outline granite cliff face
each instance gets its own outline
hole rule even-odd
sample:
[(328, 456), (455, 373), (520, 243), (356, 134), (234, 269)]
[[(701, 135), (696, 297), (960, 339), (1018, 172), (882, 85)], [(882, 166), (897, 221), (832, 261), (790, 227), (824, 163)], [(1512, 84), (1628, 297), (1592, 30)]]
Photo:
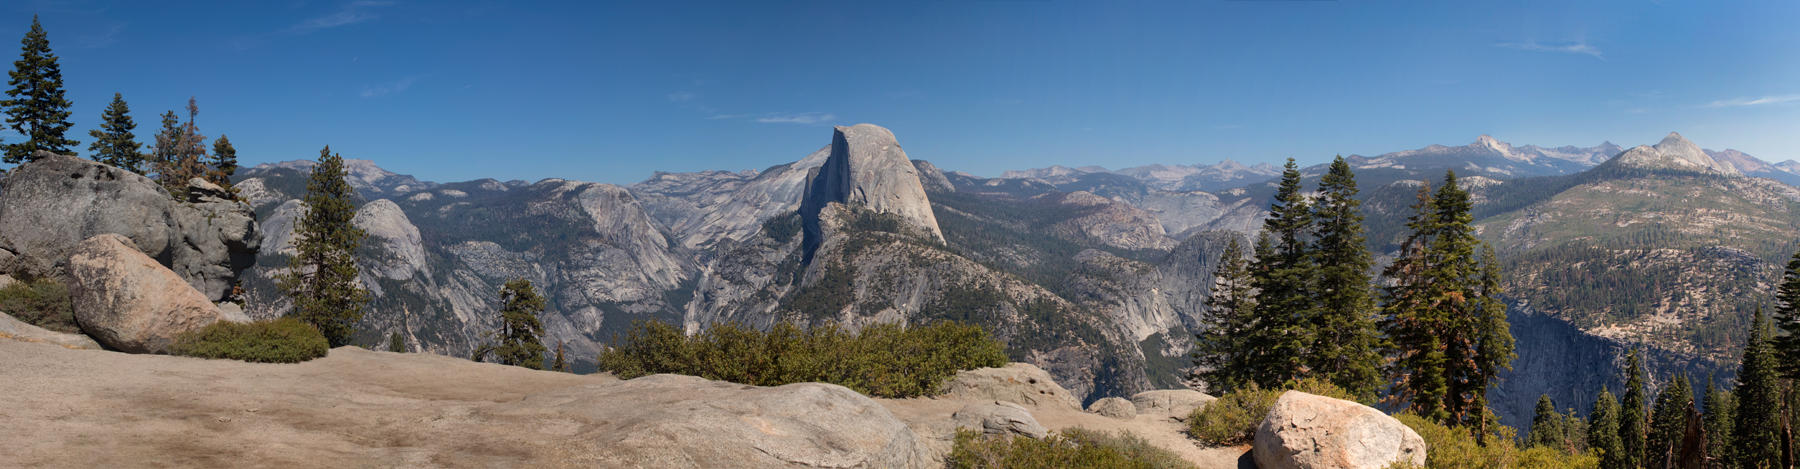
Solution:
[(73, 156), (42, 153), (37, 161), (19, 166), (0, 181), (0, 253), (0, 257), (13, 259), (0, 266), (0, 273), (19, 271), (43, 275), (66, 276), (68, 256), (81, 241), (100, 234), (120, 234), (130, 239), (138, 249), (174, 272), (212, 301), (230, 300), (241, 273), (251, 265), (261, 245), (262, 236), (251, 209), (216, 186), (196, 179), (190, 182), (190, 199), (176, 201), (156, 182), (134, 173)]
[[(676, 319), (696, 270), (692, 254), (674, 243), (665, 228), (649, 216), (626, 189), (611, 185), (551, 179), (529, 184), (486, 180), (451, 184), (419, 183), (409, 177), (384, 176), (373, 181), (406, 181), (402, 186), (367, 186), (368, 180), (352, 179), (361, 196), (392, 195), (361, 203), (353, 222), (370, 234), (358, 256), (363, 284), (376, 298), (359, 329), (360, 339), (372, 344), (400, 331), (410, 348), (459, 355), (468, 353), (496, 328), (499, 287), (512, 278), (528, 278), (552, 304), (543, 318), (551, 343), (563, 343), (578, 363), (588, 366), (602, 343), (637, 319)], [(258, 261), (250, 286), (251, 316), (270, 317), (282, 314), (291, 306), (275, 284), (292, 254), (293, 220), (305, 211), (298, 194), (278, 190), (305, 174), (286, 165), (265, 165), (246, 171), (242, 185), (259, 189), (253, 202), (265, 216), (271, 247)]]
[(876, 213), (895, 215), (899, 220), (922, 230), (931, 238), (941, 243), (944, 239), (918, 176), (918, 171), (900, 147), (890, 130), (870, 124), (859, 124), (850, 127), (839, 126), (834, 129), (829, 156), (807, 183), (800, 209), (807, 255), (820, 244), (820, 212), (833, 203), (863, 207)]

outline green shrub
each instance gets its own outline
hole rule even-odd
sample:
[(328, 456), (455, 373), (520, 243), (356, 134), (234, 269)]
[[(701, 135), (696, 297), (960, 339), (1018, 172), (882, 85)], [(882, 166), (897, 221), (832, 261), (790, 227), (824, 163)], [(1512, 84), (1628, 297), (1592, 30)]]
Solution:
[(245, 323), (219, 321), (199, 330), (185, 333), (177, 337), (170, 349), (172, 354), (207, 358), (221, 358), (264, 363), (295, 363), (326, 356), (330, 347), (324, 336), (313, 326), (292, 317), (283, 317), (278, 319)]
[(1255, 428), (1266, 416), (1269, 410), (1283, 391), (1279, 390), (1264, 390), (1251, 386), (1222, 395), (1218, 399), (1195, 411), (1189, 418), (1189, 435), (1204, 443), (1223, 446), (1246, 444), (1253, 438)]
[(945, 380), (962, 370), (1005, 365), (1006, 357), (1003, 346), (979, 327), (946, 321), (910, 328), (887, 324), (869, 326), (854, 334), (832, 324), (805, 330), (791, 323), (778, 324), (765, 333), (735, 324), (719, 324), (691, 337), (673, 325), (652, 321), (636, 321), (624, 337), (615, 337), (610, 347), (598, 357), (599, 367), (623, 379), (659, 373), (673, 373), (762, 386), (775, 386), (799, 382), (824, 382), (842, 385), (867, 395), (879, 397), (914, 397), (939, 393)]
[(26, 278), (11, 284), (0, 290), (0, 310), (23, 322), (54, 331), (74, 333), (79, 331), (74, 319), (71, 299), (67, 287), (60, 282), (49, 278)]
[(1502, 469), (1510, 467), (1517, 455), (1517, 450), (1510, 438), (1488, 437), (1486, 446), (1481, 445), (1468, 429), (1448, 427), (1410, 413), (1404, 413), (1394, 416), (1401, 422), (1411, 428), (1425, 440), (1428, 450), (1426, 468), (1470, 468)]
[(1535, 447), (1521, 451), (1511, 467), (1521, 469), (1597, 469), (1599, 465), (1598, 457), (1592, 454), (1572, 454), (1563, 450), (1546, 447)]
[(1598, 458), (1590, 453), (1574, 454), (1554, 448), (1542, 447), (1520, 450), (1515, 444), (1515, 431), (1509, 427), (1497, 426), (1496, 431), (1485, 438), (1485, 445), (1481, 444), (1467, 428), (1453, 428), (1444, 426), (1410, 413), (1402, 413), (1395, 417), (1420, 435), (1425, 441), (1428, 449), (1426, 469), (1547, 469), (1558, 468), (1591, 469), (1598, 467)]
[(1248, 444), (1254, 436), (1255, 429), (1267, 415), (1271, 407), (1285, 390), (1293, 390), (1345, 400), (1356, 400), (1350, 393), (1326, 381), (1310, 378), (1287, 383), (1282, 389), (1263, 390), (1253, 385), (1224, 395), (1190, 415), (1188, 434), (1204, 443), (1221, 446)]
[(1016, 435), (1008, 436), (990, 436), (966, 430), (958, 430), (952, 451), (946, 458), (946, 467), (951, 469), (976, 468), (1004, 468), (1008, 469), (1045, 468), (1130, 468), (1153, 469), (1193, 468), (1194, 466), (1168, 450), (1156, 447), (1130, 433), (1115, 434), (1074, 428), (1039, 439)]

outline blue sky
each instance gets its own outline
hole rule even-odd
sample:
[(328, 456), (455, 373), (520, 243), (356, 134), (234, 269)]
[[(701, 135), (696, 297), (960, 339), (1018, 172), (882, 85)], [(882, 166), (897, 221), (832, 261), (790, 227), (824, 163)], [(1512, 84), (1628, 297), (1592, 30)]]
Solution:
[(9, 63), (33, 13), (40, 14), (62, 63), (82, 145), (113, 91), (124, 93), (146, 139), (159, 113), (198, 97), (203, 134), (228, 134), (248, 163), (315, 157), (320, 146), (431, 180), (566, 178), (621, 183), (640, 181), (656, 170), (757, 169), (798, 159), (829, 142), (830, 125), (871, 122), (893, 129), (911, 157), (982, 175), (1053, 164), (1121, 167), (1153, 163), (1245, 162), (1324, 161), (1334, 154), (1374, 154), (1434, 144), (1465, 144), (1486, 133), (1517, 144), (1651, 144), (1673, 129), (1708, 148), (1735, 148), (1775, 162), (1800, 155), (1800, 2), (1469, 2), (1183, 1), (1166, 3), (1077, 1), (777, 2), (533, 2), (388, 0), (165, 2), (12, 0), (0, 6), (0, 56)]

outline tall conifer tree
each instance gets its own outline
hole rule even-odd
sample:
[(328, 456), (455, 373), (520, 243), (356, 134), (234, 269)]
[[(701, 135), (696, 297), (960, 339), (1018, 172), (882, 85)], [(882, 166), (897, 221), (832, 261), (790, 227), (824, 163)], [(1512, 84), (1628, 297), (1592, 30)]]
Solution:
[(1704, 429), (1707, 436), (1707, 456), (1722, 465), (1730, 456), (1731, 440), (1731, 432), (1734, 420), (1733, 406), (1728, 392), (1716, 386), (1709, 374), (1704, 399)]
[(537, 315), (545, 308), (546, 303), (529, 281), (521, 278), (508, 281), (501, 291), (500, 329), (496, 333), (499, 342), (492, 350), (499, 363), (533, 369), (543, 369), (546, 350), (541, 341), (543, 327)]
[(1254, 324), (1255, 316), (1248, 257), (1237, 237), (1233, 236), (1228, 242), (1215, 273), (1215, 280), (1202, 317), (1206, 329), (1198, 334), (1194, 355), (1199, 377), (1207, 386), (1207, 391), (1217, 394), (1233, 391), (1254, 380), (1255, 350), (1246, 343), (1247, 335)]
[(1410, 233), (1401, 246), (1399, 255), (1382, 274), (1392, 282), (1383, 292), (1384, 315), (1381, 327), (1391, 347), (1387, 354), (1393, 357), (1388, 372), (1391, 381), (1390, 398), (1405, 402), (1411, 412), (1437, 422), (1449, 421), (1450, 414), (1443, 399), (1448, 391), (1444, 347), (1441, 337), (1449, 333), (1446, 317), (1432, 303), (1434, 285), (1428, 275), (1428, 246), (1435, 229), (1432, 213), (1431, 186), (1426, 182), (1421, 187), (1406, 226)]
[(1774, 323), (1785, 333), (1776, 335), (1773, 339), (1772, 345), (1780, 357), (1778, 368), (1790, 379), (1800, 379), (1800, 252), (1796, 252), (1787, 265), (1782, 282), (1778, 285), (1776, 295), (1776, 308), (1774, 314)]
[(131, 107), (124, 103), (124, 95), (114, 92), (112, 104), (106, 104), (106, 111), (101, 112), (101, 126), (87, 133), (94, 138), (94, 144), (88, 144), (88, 153), (94, 153), (94, 160), (133, 173), (144, 174), (144, 147), (131, 132), (137, 130), (137, 122), (131, 122)]
[(1535, 407), (1534, 416), (1528, 435), (1527, 444), (1534, 447), (1548, 447), (1560, 450), (1565, 450), (1565, 441), (1564, 416), (1558, 412), (1551, 398), (1546, 394), (1541, 394)]
[(136, 125), (129, 113), (129, 108), (119, 92), (103, 112), (100, 127), (89, 132), (94, 139), (89, 148), (92, 158), (96, 161), (140, 174), (146, 173), (141, 144), (136, 141), (134, 132)]
[(65, 136), (72, 124), (69, 120), (72, 103), (66, 97), (57, 56), (52, 52), (45, 32), (35, 14), (32, 25), (23, 39), (20, 59), (14, 62), (14, 68), (10, 73), (8, 99), (0, 103), (4, 108), (7, 126), (27, 139), (22, 142), (5, 145), (4, 162), (15, 164), (32, 160), (36, 151), (41, 150), (56, 153), (71, 153), (78, 142)]
[(1327, 173), (1320, 179), (1320, 198), (1314, 205), (1314, 257), (1318, 275), (1314, 287), (1318, 296), (1312, 326), (1316, 337), (1308, 365), (1313, 373), (1358, 396), (1373, 396), (1380, 386), (1378, 343), (1375, 327), (1376, 308), (1370, 271), (1372, 262), (1366, 243), (1354, 175), (1347, 161), (1339, 156), (1331, 164)]
[(562, 372), (571, 372), (571, 368), (565, 358), (565, 346), (564, 342), (559, 340), (555, 351), (554, 358), (551, 370)]
[(1268, 250), (1258, 249), (1253, 278), (1257, 322), (1247, 337), (1249, 346), (1259, 348), (1255, 383), (1264, 388), (1273, 388), (1291, 379), (1301, 378), (1308, 361), (1308, 352), (1314, 343), (1312, 319), (1315, 309), (1313, 282), (1315, 267), (1308, 240), (1311, 230), (1312, 215), (1301, 186), (1301, 175), (1294, 160), (1289, 158), (1284, 168), (1268, 218), (1264, 219), (1263, 232), (1272, 241)]
[(288, 270), (281, 278), (282, 285), (294, 302), (294, 316), (317, 327), (333, 347), (351, 344), (356, 325), (369, 301), (369, 293), (359, 285), (355, 253), (367, 234), (352, 223), (355, 212), (354, 191), (346, 180), (342, 156), (331, 153), (328, 145), (322, 151), (309, 180), (305, 199), (306, 211), (298, 222), (295, 232), (296, 255), (290, 259)]
[(160, 116), (160, 130), (155, 134), (149, 159), (153, 170), (160, 172), (175, 161), (176, 148), (179, 143), (181, 129), (179, 118), (171, 109)]
[(1509, 368), (1515, 349), (1500, 296), (1498, 264), (1490, 248), (1474, 236), (1468, 193), (1462, 190), (1453, 171), (1447, 173), (1443, 184), (1433, 194), (1424, 189), (1407, 226), (1412, 231), (1402, 246), (1400, 255), (1385, 273), (1392, 283), (1384, 292), (1385, 317), (1381, 325), (1392, 345), (1389, 375), (1394, 378), (1395, 398), (1406, 399), (1418, 414), (1446, 424), (1468, 426), (1478, 440), (1489, 434), (1496, 417), (1487, 408), (1486, 392), (1499, 372)]
[(188, 120), (181, 126), (174, 156), (180, 166), (188, 172), (187, 178), (206, 177), (205, 168), (206, 152), (205, 137), (199, 133), (196, 121), (198, 112), (196, 98), (190, 97), (186, 109), (188, 113)]
[(1621, 459), (1628, 468), (1643, 467), (1645, 453), (1648, 421), (1646, 417), (1647, 393), (1644, 372), (1639, 352), (1635, 349), (1628, 352), (1627, 377), (1626, 390), (1621, 405), (1619, 434), (1621, 442)]
[(1589, 450), (1597, 450), (1600, 454), (1602, 469), (1627, 469), (1621, 442), (1619, 435), (1619, 403), (1609, 391), (1603, 389), (1596, 399), (1589, 418), (1587, 435)]
[(1680, 447), (1687, 428), (1687, 411), (1694, 406), (1692, 390), (1690, 384), (1685, 376), (1679, 376), (1675, 382), (1665, 387), (1659, 394), (1652, 407), (1647, 446), (1645, 464), (1652, 467), (1668, 467), (1672, 464), (1679, 462)]
[(1461, 188), (1452, 170), (1433, 197), (1434, 231), (1428, 253), (1428, 274), (1438, 286), (1433, 302), (1446, 313), (1450, 331), (1444, 338), (1448, 394), (1444, 400), (1454, 422), (1471, 426), (1478, 438), (1486, 433), (1493, 419), (1486, 407), (1486, 391), (1498, 372), (1508, 368), (1513, 355), (1513, 341), (1505, 319), (1505, 307), (1499, 298), (1498, 267), (1489, 248), (1474, 235), (1470, 196)]
[[(172, 110), (162, 115), (162, 128), (157, 135), (150, 160), (158, 181), (171, 196), (180, 199), (186, 199), (189, 179), (205, 175), (204, 164), (194, 153), (188, 130), (191, 125), (183, 125)], [(190, 100), (190, 117), (198, 112)]]
[(209, 175), (209, 179), (216, 184), (229, 190), (233, 188), (231, 178), (239, 168), (237, 161), (235, 149), (225, 134), (221, 134), (214, 142), (213, 147), (212, 169)]
[(1734, 467), (1744, 468), (1781, 467), (1783, 452), (1784, 429), (1782, 420), (1781, 386), (1776, 354), (1772, 342), (1770, 323), (1759, 307), (1755, 313), (1749, 340), (1744, 350), (1738, 375), (1739, 383), (1733, 393), (1736, 403), (1734, 427), (1732, 431), (1732, 462)]

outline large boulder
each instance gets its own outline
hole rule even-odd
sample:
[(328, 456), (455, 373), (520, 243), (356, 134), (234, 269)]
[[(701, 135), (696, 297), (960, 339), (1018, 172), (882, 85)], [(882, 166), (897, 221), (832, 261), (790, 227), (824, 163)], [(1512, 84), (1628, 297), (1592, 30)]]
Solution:
[(1185, 420), (1197, 409), (1209, 404), (1216, 399), (1212, 396), (1197, 391), (1186, 389), (1179, 390), (1157, 390), (1141, 392), (1132, 396), (1131, 401), (1139, 415), (1149, 415), (1166, 416), (1181, 420)]
[(1041, 438), (1047, 435), (1048, 429), (1039, 423), (1031, 413), (1022, 406), (1011, 402), (989, 401), (968, 404), (952, 415), (952, 420), (958, 429), (968, 429), (994, 435), (1021, 435), (1033, 438)]
[(39, 152), (35, 161), (20, 166), (0, 182), (0, 254), (0, 268), (56, 276), (67, 274), (66, 260), (80, 242), (99, 234), (119, 234), (129, 239), (142, 252), (179, 276), (213, 302), (229, 298), (241, 272), (252, 265), (261, 241), (252, 209), (218, 186), (196, 179), (191, 181), (186, 200), (175, 200), (155, 181), (131, 172), (76, 157)]
[(913, 431), (876, 401), (843, 387), (824, 383), (803, 383), (772, 387), (758, 387), (677, 375), (653, 375), (613, 384), (596, 384), (533, 397), (519, 403), (516, 409), (495, 409), (496, 414), (542, 418), (546, 421), (578, 420), (596, 425), (587, 430), (599, 440), (590, 443), (601, 451), (583, 458), (588, 466), (603, 467), (713, 468), (718, 467), (878, 468), (923, 468), (930, 460)]
[(1034, 407), (1051, 407), (1076, 410), (1082, 410), (1080, 402), (1067, 390), (1056, 383), (1047, 372), (1031, 364), (1014, 362), (999, 368), (983, 368), (959, 372), (947, 383), (945, 396), (949, 398), (976, 401), (999, 401), (1012, 402)]
[(174, 338), (181, 333), (199, 329), (227, 317), (221, 310), (181, 278), (134, 247), (129, 239), (119, 234), (101, 234), (80, 243), (68, 260), (72, 280), (71, 297), (76, 322), (83, 332), (109, 348), (130, 353), (166, 353)]
[(1132, 402), (1122, 398), (1116, 397), (1106, 397), (1096, 401), (1089, 406), (1088, 411), (1094, 413), (1109, 417), (1123, 419), (1133, 419), (1138, 415)]
[[(20, 321), (6, 313), (0, 311), (0, 339), (7, 339), (28, 342), (48, 343), (72, 349), (86, 349), (97, 350), (101, 349), (100, 345), (90, 338), (79, 334), (64, 333), (45, 329)], [(6, 277), (0, 276), (1, 281)]]
[(1256, 430), (1254, 438), (1253, 457), (1259, 467), (1265, 469), (1363, 468), (1379, 469), (1403, 462), (1422, 468), (1426, 461), (1426, 446), (1422, 437), (1401, 422), (1373, 408), (1353, 402), (1295, 391), (1287, 391), (1280, 396)]

